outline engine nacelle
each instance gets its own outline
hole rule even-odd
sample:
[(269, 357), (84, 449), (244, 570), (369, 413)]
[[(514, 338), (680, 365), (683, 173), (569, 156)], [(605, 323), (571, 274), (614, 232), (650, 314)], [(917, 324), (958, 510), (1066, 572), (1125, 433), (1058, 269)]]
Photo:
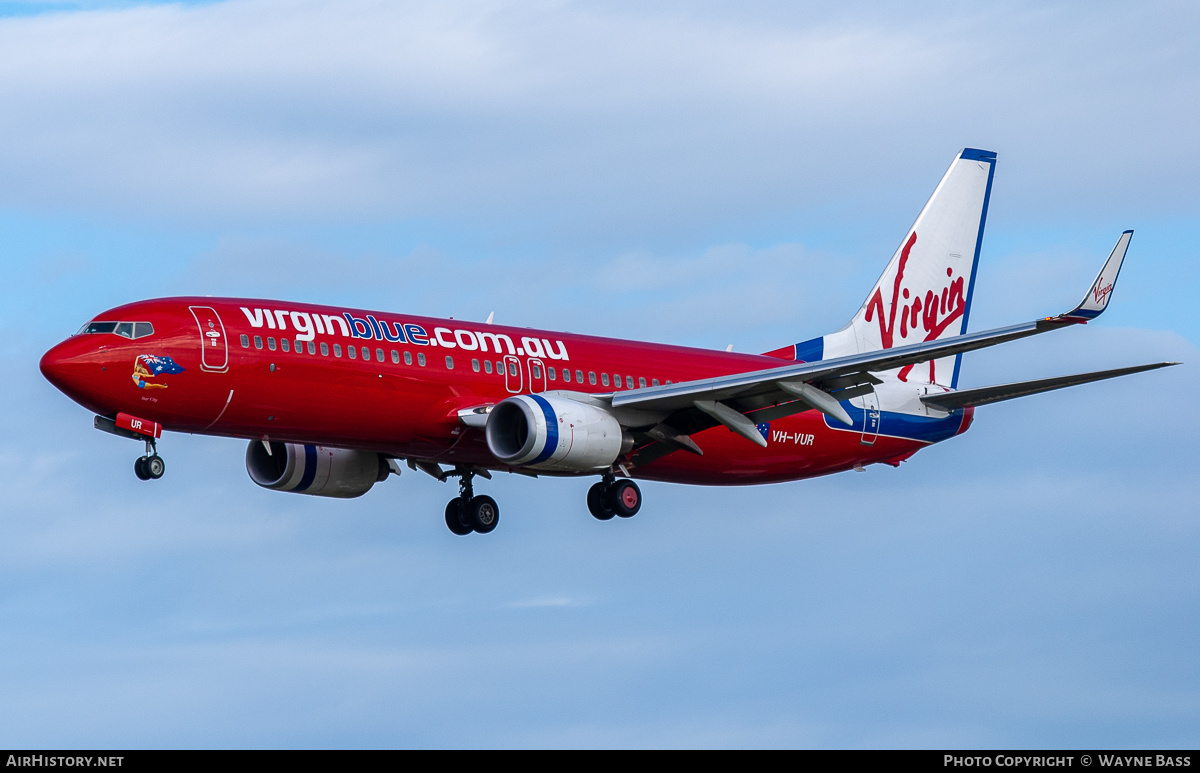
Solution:
[(262, 441), (254, 440), (249, 443), (246, 454), (246, 467), (250, 477), (256, 484), (269, 489), (329, 497), (350, 498), (361, 496), (386, 477), (389, 471), (385, 458), (374, 452), (275, 442), (270, 442), (270, 454)]
[(600, 408), (564, 398), (530, 394), (511, 397), (495, 405), (489, 415), (485, 428), (486, 442), (492, 454), (507, 464), (554, 471), (585, 472), (609, 468), (618, 457), (632, 447), (632, 438), (611, 414)]

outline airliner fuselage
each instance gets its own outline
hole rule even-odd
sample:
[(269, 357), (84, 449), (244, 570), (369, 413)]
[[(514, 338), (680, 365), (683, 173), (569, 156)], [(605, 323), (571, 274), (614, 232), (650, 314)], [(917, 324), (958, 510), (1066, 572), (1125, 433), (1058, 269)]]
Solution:
[[(190, 297), (150, 300), (121, 306), (99, 315), (84, 330), (47, 352), (41, 366), (48, 379), (69, 396), (100, 416), (131, 415), (175, 431), (367, 450), (399, 458), (508, 470), (490, 451), (480, 430), (462, 424), (458, 411), (496, 403), (515, 394), (604, 394), (757, 370), (782, 364), (778, 358), (448, 320), (262, 300)], [(719, 425), (692, 436), (704, 455), (671, 453), (643, 465), (626, 464), (630, 477), (708, 485), (751, 484), (793, 480), (885, 461), (896, 463), (928, 444), (964, 431), (970, 423), (970, 408), (905, 429), (910, 436), (888, 433), (886, 419), (834, 426), (815, 410), (755, 424), (768, 444), (757, 447)], [(169, 358), (179, 371), (143, 376), (145, 358)], [(133, 340), (115, 332), (139, 328), (149, 333)]]

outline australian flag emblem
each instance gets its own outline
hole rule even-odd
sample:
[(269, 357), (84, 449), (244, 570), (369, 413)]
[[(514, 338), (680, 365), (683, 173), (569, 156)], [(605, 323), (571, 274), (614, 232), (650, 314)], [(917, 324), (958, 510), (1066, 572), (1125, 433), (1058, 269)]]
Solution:
[(146, 380), (163, 375), (177, 374), (186, 371), (169, 356), (142, 354), (135, 358), (134, 371), (130, 376), (137, 387), (143, 389), (165, 389), (168, 385)]
[(150, 373), (156, 376), (164, 374), (175, 374), (183, 372), (185, 369), (179, 365), (169, 356), (161, 356), (142, 354), (139, 358)]

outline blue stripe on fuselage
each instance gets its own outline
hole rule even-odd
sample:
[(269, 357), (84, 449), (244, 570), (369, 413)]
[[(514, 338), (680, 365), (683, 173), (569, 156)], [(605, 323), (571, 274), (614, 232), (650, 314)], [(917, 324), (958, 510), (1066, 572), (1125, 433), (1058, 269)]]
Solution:
[(794, 344), (795, 354), (795, 360), (805, 362), (817, 362), (823, 359), (824, 355), (824, 336)]
[[(886, 411), (881, 411), (878, 434), (886, 436), (897, 437), (929, 443), (936, 443), (954, 436), (962, 426), (963, 412), (960, 408), (943, 418), (939, 418)], [(855, 406), (845, 399), (841, 403), (851, 417), (853, 425), (849, 427), (825, 415), (824, 419), (827, 427), (836, 430), (863, 433), (866, 410)]]

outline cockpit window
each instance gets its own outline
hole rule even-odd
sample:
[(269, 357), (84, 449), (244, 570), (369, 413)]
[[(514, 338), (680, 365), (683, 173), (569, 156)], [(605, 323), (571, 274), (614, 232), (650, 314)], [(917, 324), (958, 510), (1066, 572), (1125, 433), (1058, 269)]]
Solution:
[(84, 325), (78, 334), (99, 334), (110, 333), (131, 339), (137, 339), (153, 335), (154, 331), (152, 323), (146, 322), (112, 322), (94, 321)]

